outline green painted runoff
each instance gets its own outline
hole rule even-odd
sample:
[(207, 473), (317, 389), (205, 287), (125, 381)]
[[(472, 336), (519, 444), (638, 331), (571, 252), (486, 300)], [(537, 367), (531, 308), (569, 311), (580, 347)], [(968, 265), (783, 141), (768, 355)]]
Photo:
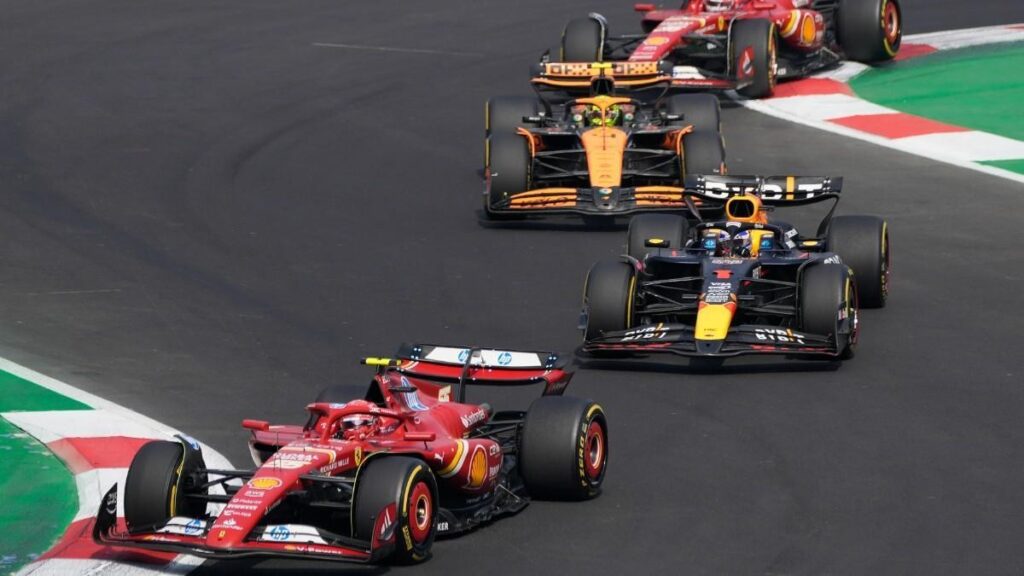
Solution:
[(55, 543), (73, 518), (77, 509), (77, 491), (73, 477), (58, 458), (43, 445), (4, 419), (0, 417), (0, 457), (4, 462), (4, 473), (0, 475), (0, 493), (4, 496), (0, 511), (0, 573), (12, 573), (31, 561)]
[(849, 85), (862, 98), (901, 111), (956, 125), (1024, 141), (1024, 43), (1010, 43), (946, 51), (872, 69), (854, 78)]

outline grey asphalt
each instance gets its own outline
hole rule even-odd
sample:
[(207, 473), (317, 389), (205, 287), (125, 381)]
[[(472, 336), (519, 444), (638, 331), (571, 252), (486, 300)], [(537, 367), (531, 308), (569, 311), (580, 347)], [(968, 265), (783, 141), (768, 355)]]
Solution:
[[(190, 432), (244, 466), (248, 461), (242, 417), (301, 422), (303, 405), (325, 384), (368, 380), (359, 356), (388, 354), (403, 340), (574, 350), (581, 285), (590, 263), (621, 251), (623, 230), (586, 231), (570, 226), (491, 228), (478, 223), (483, 102), (489, 95), (526, 92), (528, 64), (557, 38), (564, 20), (597, 9), (621, 32), (636, 27), (627, 1), (427, 2), (76, 0), (0, 3), (0, 354)], [(640, 371), (581, 369), (569, 391), (601, 401), (610, 418), (612, 454), (604, 495), (583, 504), (535, 503), (521, 514), (436, 546), (433, 560), (409, 572), (524, 574), (1020, 574), (1024, 569), (1024, 389), (1020, 233), (1024, 186), (733, 108), (723, 112), (732, 172), (845, 175), (843, 213), (870, 212), (889, 219), (895, 253), (894, 286), (888, 309), (863, 313), (859, 356), (841, 366), (739, 365), (716, 375), (669, 366)], [(1024, 5), (1017, 1), (905, 1), (908, 33), (1024, 20)], [(212, 563), (205, 573), (325, 573), (336, 566), (279, 562)], [(498, 394), (501, 407), (523, 404), (529, 396)]]

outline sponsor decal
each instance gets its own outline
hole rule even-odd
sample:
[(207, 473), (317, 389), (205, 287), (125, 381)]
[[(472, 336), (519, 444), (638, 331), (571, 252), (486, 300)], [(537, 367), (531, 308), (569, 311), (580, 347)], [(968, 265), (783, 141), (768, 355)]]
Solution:
[(186, 525), (184, 531), (186, 535), (196, 535), (202, 532), (205, 523), (198, 519), (191, 519)]
[(439, 402), (449, 402), (451, 393), (451, 385), (444, 387), (440, 389), (438, 393), (438, 398), (437, 396)]
[(501, 468), (500, 464), (489, 467), (488, 474), (488, 478), (491, 479), (496, 478)]
[(329, 473), (340, 468), (344, 467), (348, 465), (350, 461), (348, 458), (343, 458), (320, 468), (321, 473)]
[[(261, 490), (246, 489), (240, 494), (241, 496), (255, 499), (254, 501), (258, 502), (265, 496), (265, 492)], [(244, 501), (243, 499), (238, 501)]]
[(354, 455), (353, 457), (354, 461), (357, 466), (361, 465), (363, 458), (363, 451), (361, 447), (357, 446), (354, 451)]
[(406, 548), (408, 550), (413, 550), (413, 545), (410, 533), (409, 526), (403, 526), (402, 531)]
[(262, 490), (270, 490), (278, 488), (283, 485), (281, 479), (270, 477), (258, 477), (250, 480), (247, 484), (250, 487)]
[(743, 259), (739, 258), (724, 258), (717, 257), (709, 259), (711, 263), (717, 265), (738, 265), (744, 263)]
[(189, 446), (195, 450), (200, 450), (200, 445), (198, 441), (191, 437), (183, 434), (177, 435), (189, 445)]
[(235, 511), (244, 510), (255, 511), (260, 508), (260, 504), (241, 504), (233, 501), (228, 504), (228, 508)]
[(329, 404), (329, 409), (340, 409), (344, 408), (347, 404), (348, 403), (333, 403)]
[(669, 42), (670, 38), (663, 36), (650, 36), (645, 40), (645, 44), (652, 46), (660, 46), (665, 44)]
[[(245, 529), (241, 526), (239, 526), (237, 521), (233, 518), (229, 518), (220, 524), (220, 527), (227, 530), (238, 531), (242, 531)], [(221, 530), (221, 534), (223, 534), (223, 530)]]
[(732, 295), (731, 288), (732, 290), (731, 283), (727, 282), (717, 282), (713, 281), (708, 286), (705, 296), (705, 302), (712, 304), (721, 304), (729, 302)]
[(487, 412), (481, 408), (471, 413), (460, 417), (461, 422), (464, 427), (468, 428), (486, 419), (487, 417)]
[(625, 342), (644, 340), (657, 340), (665, 338), (667, 334), (667, 330), (662, 322), (658, 324), (630, 330), (626, 332), (624, 336), (620, 341)]
[(842, 260), (838, 254), (833, 255), (824, 259), (823, 262), (825, 264), (841, 264)]
[(458, 357), (458, 361), (462, 363), (465, 363), (469, 356), (470, 350), (468, 349), (464, 349), (459, 352)]
[(474, 449), (470, 464), (467, 486), (469, 488), (477, 488), (482, 487), (487, 477), (488, 469), (488, 464), (486, 455), (482, 446), (477, 445)]
[(288, 539), (291, 533), (287, 526), (281, 525), (276, 525), (271, 528), (268, 535), (272, 540), (279, 541), (283, 541)]
[(701, 80), (707, 78), (699, 71), (698, 67), (682, 65), (673, 66), (672, 72), (672, 76), (674, 79), (693, 80)]
[(501, 352), (498, 357), (498, 365), (506, 366), (510, 364), (512, 360), (512, 355), (508, 352)]
[(440, 532), (447, 532), (449, 529), (449, 523), (445, 521), (443, 522), (438, 522), (437, 525), (437, 531)]
[(755, 328), (755, 337), (759, 340), (772, 342), (785, 343), (805, 344), (804, 335), (793, 331), (789, 329), (773, 328)]

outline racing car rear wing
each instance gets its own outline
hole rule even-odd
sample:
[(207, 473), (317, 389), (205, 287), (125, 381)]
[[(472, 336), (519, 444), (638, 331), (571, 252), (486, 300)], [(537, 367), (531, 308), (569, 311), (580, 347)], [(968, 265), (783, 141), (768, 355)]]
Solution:
[(735, 176), (701, 175), (691, 174), (684, 177), (684, 188), (687, 194), (714, 200), (724, 200), (730, 197), (748, 194), (757, 195), (765, 205), (789, 205), (814, 203), (830, 198), (837, 198), (842, 189), (843, 177), (785, 176)]
[(765, 204), (792, 204), (810, 203), (837, 196), (842, 191), (843, 177), (789, 176), (741, 176), (695, 175), (691, 174), (684, 177), (684, 188), (687, 193), (711, 199), (723, 200), (733, 196), (748, 194), (758, 195)]
[(580, 90), (589, 90), (595, 78), (607, 78), (612, 80), (616, 87), (635, 88), (648, 87), (663, 83), (671, 83), (671, 66), (661, 62), (640, 62), (618, 61), (616, 62), (542, 62), (534, 66), (531, 82), (536, 86), (560, 89), (569, 91)]
[(545, 384), (543, 395), (561, 395), (572, 376), (572, 372), (566, 371), (567, 361), (552, 352), (511, 350), (489, 348), (412, 344), (405, 343), (401, 345), (394, 359), (373, 358), (364, 360), (365, 364), (376, 365), (381, 370), (395, 370), (406, 375), (457, 384), (452, 396), (464, 401), (466, 385), (516, 385)]

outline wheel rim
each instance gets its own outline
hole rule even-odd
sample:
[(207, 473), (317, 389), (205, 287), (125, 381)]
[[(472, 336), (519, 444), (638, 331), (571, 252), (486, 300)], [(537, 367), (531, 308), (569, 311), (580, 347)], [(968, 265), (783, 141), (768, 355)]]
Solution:
[(599, 479), (603, 471), (606, 453), (606, 449), (603, 429), (597, 420), (592, 420), (588, 427), (585, 442), (585, 472), (589, 481), (595, 481)]
[(899, 10), (893, 2), (886, 0), (883, 4), (881, 12), (881, 19), (880, 23), (884, 36), (884, 47), (890, 56), (894, 56), (900, 43), (901, 35), (901, 27)]
[(433, 515), (432, 494), (426, 483), (420, 481), (414, 488), (409, 499), (410, 506), (409, 525), (411, 536), (416, 543), (423, 543), (428, 539), (433, 523)]

